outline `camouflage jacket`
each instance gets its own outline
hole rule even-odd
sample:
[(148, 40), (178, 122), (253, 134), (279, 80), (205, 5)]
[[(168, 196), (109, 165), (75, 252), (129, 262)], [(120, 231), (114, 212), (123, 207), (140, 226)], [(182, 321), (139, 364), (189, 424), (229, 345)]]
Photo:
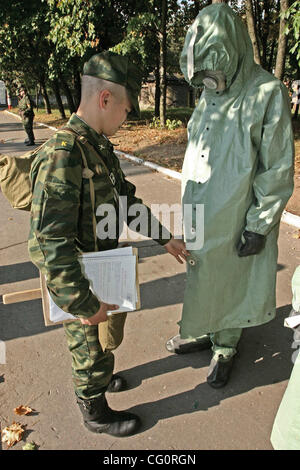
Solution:
[[(75, 135), (68, 132), (60, 131), (52, 136), (38, 151), (31, 168), (31, 175), (33, 198), (31, 208), (30, 234), (28, 244), (29, 254), (32, 261), (45, 276), (50, 294), (56, 304), (65, 311), (80, 317), (90, 317), (100, 309), (100, 302), (90, 289), (89, 282), (82, 273), (78, 257), (79, 252), (88, 252), (95, 251), (95, 239), (94, 235), (92, 206), (88, 179), (83, 177), (83, 163), (81, 153)], [(128, 209), (133, 204), (143, 202), (135, 196), (135, 186), (126, 180), (110, 141), (92, 129), (73, 113), (67, 125), (87, 141), (82, 147), (90, 170), (94, 173), (93, 180), (95, 191), (95, 213), (99, 205), (106, 203), (118, 207), (114, 192), (112, 180), (119, 195), (126, 196)], [(97, 250), (104, 250), (116, 248), (118, 244), (118, 234), (115, 239), (97, 239)], [(160, 231), (157, 241), (163, 245), (169, 241), (171, 234), (164, 232), (166, 238), (162, 239), (161, 232), (162, 227), (159, 223)], [(103, 161), (112, 175), (111, 180), (104, 168)], [(153, 216), (147, 207), (149, 222)], [(102, 218), (95, 214), (97, 223)]]
[(19, 112), (23, 118), (25, 117), (29, 117), (34, 116), (33, 108), (33, 104), (29, 97), (25, 95), (23, 98), (21, 98), (18, 104), (18, 106)]

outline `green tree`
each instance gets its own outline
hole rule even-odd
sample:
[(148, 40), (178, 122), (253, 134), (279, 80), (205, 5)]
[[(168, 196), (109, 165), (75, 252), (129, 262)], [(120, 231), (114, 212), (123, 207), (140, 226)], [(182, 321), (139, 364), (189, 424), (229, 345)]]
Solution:
[(47, 110), (50, 114), (51, 109), (46, 87), (47, 75), (47, 63), (50, 52), (49, 44), (46, 39), (48, 32), (49, 25), (45, 21), (45, 15), (46, 11), (45, 6), (36, 0), (29, 2), (24, 2), (16, 0), (2, 3), (0, 10), (0, 68), (2, 75), (7, 76), (9, 80), (13, 81), (11, 86), (15, 86), (22, 81), (24, 85), (30, 86), (33, 81), (40, 84)]
[(293, 44), (291, 48), (290, 47), (290, 52), (295, 55), (300, 67), (300, 0), (296, 0), (287, 10), (284, 14), (286, 21), (286, 25), (285, 34), (291, 33), (293, 40)]

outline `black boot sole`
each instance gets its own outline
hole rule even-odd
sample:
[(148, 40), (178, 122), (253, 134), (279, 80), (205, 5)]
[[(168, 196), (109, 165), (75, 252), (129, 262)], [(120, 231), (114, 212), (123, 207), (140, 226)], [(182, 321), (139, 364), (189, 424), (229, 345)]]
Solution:
[(172, 349), (171, 347), (169, 350), (166, 344), (166, 348), (169, 352), (177, 354), (186, 354), (195, 352), (200, 351), (209, 350), (212, 346), (212, 344), (210, 340), (206, 341), (208, 342), (201, 342), (193, 341), (189, 343), (184, 344), (176, 348)]

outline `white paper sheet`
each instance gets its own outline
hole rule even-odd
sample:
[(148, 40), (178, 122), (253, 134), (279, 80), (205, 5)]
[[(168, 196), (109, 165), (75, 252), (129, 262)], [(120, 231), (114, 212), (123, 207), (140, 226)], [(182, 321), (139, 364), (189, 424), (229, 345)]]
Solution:
[[(79, 260), (82, 266), (82, 270), (86, 278), (90, 279), (91, 289), (99, 300), (111, 304), (117, 304), (120, 308), (116, 311), (108, 312), (108, 314), (114, 314), (120, 312), (135, 311), (137, 300), (136, 277), (136, 256), (133, 254), (132, 247), (126, 247), (102, 252), (86, 253), (80, 256)], [(64, 320), (77, 319), (72, 315), (65, 312), (56, 305), (48, 293), (49, 299), (49, 313), (51, 322), (59, 322)]]

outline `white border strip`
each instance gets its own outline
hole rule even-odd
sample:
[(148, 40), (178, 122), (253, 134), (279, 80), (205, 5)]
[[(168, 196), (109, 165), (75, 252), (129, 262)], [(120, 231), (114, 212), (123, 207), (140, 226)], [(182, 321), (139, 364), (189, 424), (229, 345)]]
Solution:
[(284, 210), (281, 219), (281, 221), (288, 224), (288, 225), (292, 225), (297, 228), (300, 229), (300, 217)]
[(143, 165), (168, 176), (178, 180), (181, 180), (181, 173), (178, 172), (164, 167), (162, 167), (152, 162), (147, 161), (141, 158), (130, 155), (125, 153), (121, 151), (116, 150), (113, 152), (120, 156), (124, 157), (134, 162), (135, 163)]
[[(37, 122), (35, 122), (36, 125), (45, 127), (50, 128), (50, 129), (55, 131), (58, 130), (56, 127), (50, 126), (46, 124)], [(20, 121), (22, 118), (20, 116), (7, 110), (5, 110), (3, 111), (19, 119)]]
[(19, 119), (20, 121), (21, 119), (22, 118), (18, 115), (7, 110), (4, 110), (4, 112), (9, 114)]
[[(134, 156), (118, 150), (113, 151), (118, 155), (123, 157), (139, 165), (145, 166), (158, 172), (170, 177), (181, 181), (182, 176), (179, 172), (162, 167), (156, 164)], [(300, 216), (295, 215), (284, 210), (281, 219), (282, 222), (300, 229)], [(34, 122), (38, 125), (48, 128), (55, 131), (59, 129), (43, 123)], [(5, 110), (3, 111), (16, 117), (21, 120), (21, 117), (9, 111)]]

